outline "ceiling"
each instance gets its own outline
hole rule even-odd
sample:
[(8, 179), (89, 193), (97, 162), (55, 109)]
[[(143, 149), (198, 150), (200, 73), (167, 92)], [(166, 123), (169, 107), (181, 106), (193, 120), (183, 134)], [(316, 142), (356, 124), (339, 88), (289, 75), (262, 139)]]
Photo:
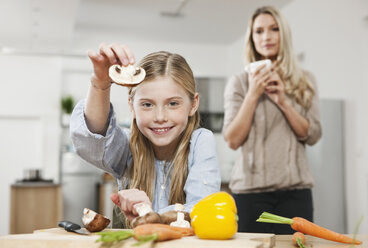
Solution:
[(31, 52), (48, 52), (61, 53), (66, 52), (75, 43), (79, 42), (80, 33), (85, 37), (110, 34), (133, 36), (137, 38), (156, 40), (163, 40), (167, 42), (178, 42), (224, 44), (231, 43), (244, 35), (249, 16), (259, 6), (270, 4), (280, 8), (292, 1), (290, 0), (176, 0), (0, 0), (0, 7), (0, 46), (3, 52), (13, 49)]

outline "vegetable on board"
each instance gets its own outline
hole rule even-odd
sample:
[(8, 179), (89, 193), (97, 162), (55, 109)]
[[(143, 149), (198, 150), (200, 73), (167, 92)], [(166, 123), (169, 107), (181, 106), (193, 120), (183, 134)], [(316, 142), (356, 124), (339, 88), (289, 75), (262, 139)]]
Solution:
[(191, 219), (191, 224), (193, 228), (195, 233), (199, 238), (204, 239), (223, 240), (232, 238), (237, 231), (238, 226), (237, 223), (238, 218), (237, 215), (237, 211), (234, 199), (231, 195), (225, 192), (217, 192), (206, 197), (201, 200), (194, 206), (190, 215)]
[(306, 239), (304, 234), (300, 232), (295, 232), (292, 237), (292, 241), (294, 245), (299, 247), (300, 248), (305, 248)]
[(257, 221), (258, 222), (272, 223), (283, 224), (290, 224), (292, 229), (303, 233), (309, 235), (313, 236), (332, 241), (349, 244), (355, 244), (359, 245), (363, 243), (362, 242), (347, 236), (330, 230), (317, 225), (303, 218), (299, 217), (295, 217), (291, 219), (272, 214), (271, 213), (263, 212)]
[(137, 240), (143, 243), (151, 241), (163, 241), (167, 240), (178, 239), (185, 236), (193, 236), (194, 232), (192, 228), (174, 227), (169, 225), (163, 224), (159, 224), (156, 223), (152, 224), (143, 224), (138, 226), (133, 229), (124, 230), (120, 231), (108, 231), (97, 233), (101, 237), (95, 242), (112, 243), (117, 242), (123, 240), (133, 237)]

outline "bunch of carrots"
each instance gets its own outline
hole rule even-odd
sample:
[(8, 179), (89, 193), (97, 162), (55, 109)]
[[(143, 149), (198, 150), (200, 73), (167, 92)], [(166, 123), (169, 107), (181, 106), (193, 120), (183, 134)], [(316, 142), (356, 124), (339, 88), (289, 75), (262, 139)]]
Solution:
[(138, 226), (131, 230), (113, 231), (108, 231), (96, 233), (101, 237), (95, 242), (101, 242), (110, 244), (116, 242), (127, 239), (133, 237), (138, 241), (137, 245), (139, 245), (151, 241), (164, 241), (168, 240), (179, 239), (185, 236), (194, 236), (194, 231), (192, 228), (176, 227), (165, 224), (160, 224), (154, 223), (156, 224), (143, 224)]
[(272, 214), (271, 213), (263, 212), (257, 221), (260, 222), (270, 223), (285, 224), (290, 224), (292, 229), (303, 234), (305, 234), (313, 236), (332, 241), (349, 244), (354, 244), (358, 245), (362, 244), (362, 242), (353, 238), (347, 236), (327, 229), (317, 225), (303, 218), (299, 217), (295, 217), (291, 219)]

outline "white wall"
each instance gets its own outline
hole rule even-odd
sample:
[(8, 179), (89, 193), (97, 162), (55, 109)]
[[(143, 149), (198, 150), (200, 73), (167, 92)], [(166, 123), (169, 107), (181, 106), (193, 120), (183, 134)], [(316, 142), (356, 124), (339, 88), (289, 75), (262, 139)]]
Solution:
[[(0, 235), (7, 234), (9, 230), (10, 202), (10, 185), (18, 179), (22, 179), (24, 169), (35, 168), (42, 169), (44, 174), (44, 178), (57, 180), (58, 176), (59, 150), (59, 110), (61, 67), (61, 59), (57, 58), (50, 58), (11, 56), (0, 56), (1, 79), (0, 84), (0, 128), (2, 132), (2, 136), (0, 140), (0, 164), (1, 168), (0, 179), (0, 193), (1, 197), (0, 206)], [(26, 210), (27, 203), (24, 204)]]
[[(361, 215), (365, 214), (365, 221), (361, 224), (360, 233), (368, 233), (368, 225), (367, 217), (368, 209), (368, 132), (367, 128), (368, 122), (367, 110), (368, 100), (366, 96), (368, 79), (368, 23), (367, 16), (368, 2), (361, 0), (346, 1), (342, 0), (330, 0), (322, 1), (299, 0), (292, 2), (281, 9), (291, 27), (293, 38), (294, 48), (297, 54), (304, 53), (304, 60), (301, 65), (316, 76), (320, 98), (341, 99), (345, 101), (345, 150), (347, 213), (348, 232), (352, 233)], [(229, 75), (236, 73), (243, 68), (242, 60), (235, 51), (242, 52), (244, 37), (240, 38), (228, 47), (229, 65)]]

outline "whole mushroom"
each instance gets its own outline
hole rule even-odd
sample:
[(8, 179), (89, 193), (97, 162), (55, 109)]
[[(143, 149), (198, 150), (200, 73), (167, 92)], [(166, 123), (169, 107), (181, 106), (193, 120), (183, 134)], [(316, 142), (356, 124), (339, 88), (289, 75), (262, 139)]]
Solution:
[(190, 215), (188, 212), (183, 211), (184, 207), (182, 204), (176, 203), (178, 204), (175, 204), (174, 210), (168, 211), (160, 215), (161, 219), (161, 223), (165, 224), (169, 224), (169, 225), (173, 222), (177, 221), (178, 217), (178, 213), (182, 213), (184, 216), (184, 220), (189, 222), (189, 223), (191, 222)]
[(132, 220), (131, 225), (132, 228), (136, 228), (135, 227), (143, 224), (154, 223), (161, 223), (161, 219), (159, 214), (153, 211), (150, 205), (142, 203), (135, 205), (135, 208), (139, 216)]

